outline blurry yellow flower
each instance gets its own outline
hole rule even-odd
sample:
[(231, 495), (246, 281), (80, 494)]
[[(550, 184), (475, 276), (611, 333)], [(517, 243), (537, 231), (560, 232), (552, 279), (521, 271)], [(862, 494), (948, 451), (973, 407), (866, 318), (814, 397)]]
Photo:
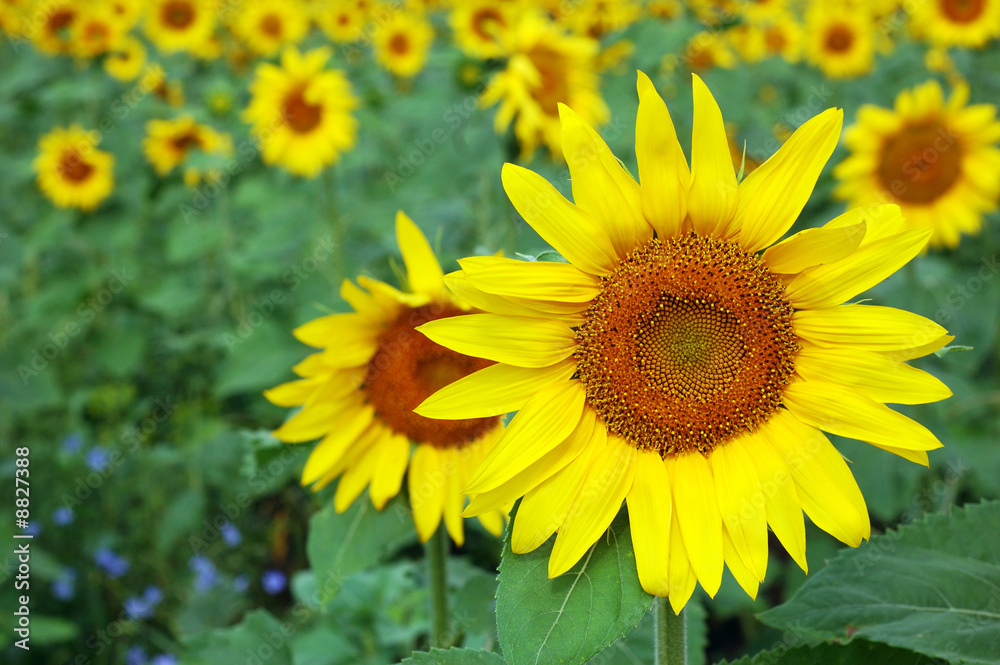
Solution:
[(963, 83), (957, 84), (947, 102), (937, 81), (929, 81), (897, 95), (893, 111), (869, 104), (858, 110), (856, 124), (845, 132), (845, 143), (852, 153), (833, 171), (839, 182), (834, 194), (854, 207), (879, 202), (900, 205), (907, 227), (933, 230), (931, 246), (957, 247), (961, 233), (978, 234), (983, 215), (996, 210), (1000, 189), (1000, 124), (997, 120), (997, 107), (991, 104), (968, 105), (969, 87)]
[(179, 106), (183, 104), (184, 97), (180, 82), (169, 80), (163, 67), (158, 63), (151, 63), (142, 70), (141, 77), (137, 83), (144, 91), (150, 92), (171, 106)]
[(515, 13), (524, 9), (511, 2), (496, 2), (492, 0), (474, 0), (467, 2), (457, 3), (448, 17), (456, 43), (463, 52), (470, 56), (483, 59), (498, 57), (503, 54), (502, 35), (515, 21)]
[(196, 52), (205, 48), (212, 37), (216, 26), (217, 9), (213, 0), (150, 0), (146, 11), (145, 30), (148, 37), (159, 50), (167, 53), (179, 51)]
[(304, 6), (297, 0), (251, 0), (240, 7), (233, 21), (233, 31), (257, 54), (267, 56), (276, 54), (283, 46), (297, 44), (307, 34), (309, 27), (309, 18)]
[[(43, 5), (39, 3), (31, 8), (28, 18), (30, 30), (29, 37), (36, 48), (43, 53), (54, 55), (71, 53), (72, 49), (71, 35), (74, 23), (80, 15), (80, 5), (78, 0), (53, 0)], [(35, 22), (39, 16), (43, 17), (40, 25)]]
[(834, 79), (858, 76), (869, 72), (874, 64), (875, 40), (875, 30), (872, 18), (863, 5), (853, 5), (842, 2), (829, 3), (824, 0), (813, 0), (806, 15), (806, 57), (810, 63), (820, 68), (827, 77)]
[(98, 133), (84, 131), (80, 125), (75, 124), (67, 128), (57, 127), (39, 140), (40, 153), (33, 162), (39, 188), (56, 206), (66, 208), (74, 207), (90, 212), (113, 191), (113, 172), (114, 159), (112, 154), (95, 149), (99, 139)]
[(93, 57), (113, 50), (119, 47), (125, 38), (126, 27), (113, 12), (109, 6), (96, 5), (82, 10), (74, 21), (70, 33), (71, 46), (74, 54), (81, 57)]
[(313, 12), (314, 19), (319, 26), (334, 42), (345, 43), (361, 39), (364, 34), (364, 30), (367, 19), (367, 8), (370, 3), (363, 0), (320, 0), (314, 3)]
[(610, 32), (624, 29), (638, 20), (641, 15), (641, 4), (635, 0), (577, 0), (570, 3), (558, 3), (555, 15), (556, 22), (576, 34), (597, 39)]
[(104, 60), (103, 67), (108, 74), (121, 81), (130, 81), (136, 78), (142, 70), (146, 62), (146, 51), (141, 42), (133, 36), (129, 35), (116, 45)]
[(143, 8), (143, 4), (141, 0), (104, 0), (105, 4), (115, 16), (117, 20), (124, 28), (127, 31), (136, 26), (142, 14)]
[(379, 26), (373, 37), (376, 60), (388, 70), (400, 77), (409, 78), (420, 72), (424, 66), (434, 37), (434, 29), (423, 15), (397, 10), (388, 21)]
[(693, 36), (688, 42), (684, 50), (683, 59), (689, 70), (696, 72), (702, 72), (715, 67), (730, 69), (736, 66), (737, 62), (736, 56), (725, 37), (714, 31), (703, 31)]
[[(396, 219), (396, 234), (407, 272), (409, 291), (404, 292), (377, 280), (359, 277), (357, 286), (345, 279), (340, 294), (355, 310), (350, 313), (328, 315), (300, 326), (293, 332), (300, 341), (320, 349), (292, 369), (303, 378), (265, 391), (265, 396), (277, 406), (302, 408), (273, 433), (278, 439), (293, 444), (323, 437), (307, 459), (301, 481), (317, 490), (340, 477), (333, 505), (341, 513), (368, 487), (371, 501), (378, 511), (399, 492), (409, 466), (408, 490), (415, 526), (421, 541), (427, 541), (442, 523), (458, 546), (464, 543), (464, 524), (461, 514), (467, 499), (462, 489), (504, 429), (498, 416), (443, 421), (428, 419), (413, 413), (412, 409), (439, 388), (494, 364), (450, 351), (434, 343), (414, 329), (420, 324), (465, 313), (469, 310), (446, 291), (441, 268), (420, 229), (401, 211)], [(483, 513), (479, 519), (489, 532), (500, 535), (506, 513), (499, 509)], [(411, 442), (416, 445), (411, 461)]]
[(595, 67), (602, 72), (613, 70), (619, 74), (624, 73), (624, 69), (628, 61), (635, 52), (635, 45), (630, 39), (621, 39), (603, 48), (599, 53), (595, 62)]
[(146, 158), (153, 166), (158, 175), (165, 176), (185, 160), (191, 150), (196, 149), (204, 153), (225, 156), (232, 154), (232, 140), (227, 134), (218, 132), (210, 127), (198, 124), (192, 116), (187, 115), (171, 120), (150, 120), (146, 126), (146, 136), (143, 141), (143, 148)]
[(912, 19), (913, 32), (934, 45), (944, 47), (957, 46), (976, 48), (984, 46), (987, 42), (1000, 36), (1000, 0), (923, 0), (914, 4)]
[(500, 102), (494, 122), (496, 132), (504, 132), (513, 120), (515, 135), (520, 145), (522, 158), (530, 158), (539, 144), (547, 145), (554, 159), (560, 159), (561, 145), (558, 103), (566, 103), (594, 126), (607, 122), (610, 113), (600, 93), (595, 60), (598, 48), (596, 40), (569, 34), (554, 24), (535, 14), (522, 14), (517, 24), (506, 35), (504, 49), (510, 55), (505, 69), (494, 75), (481, 96), (480, 103), (485, 107)]
[(676, 19), (683, 15), (683, 5), (680, 0), (650, 0), (646, 5), (646, 11), (649, 16), (662, 19), (669, 20)]
[(323, 47), (302, 54), (295, 47), (287, 47), (282, 55), (280, 66), (266, 63), (260, 65), (250, 86), (251, 100), (243, 115), (244, 120), (252, 124), (252, 131), (261, 145), (261, 155), (264, 163), (281, 165), (295, 175), (314, 177), (326, 166), (337, 162), (341, 154), (355, 145), (358, 123), (350, 113), (359, 105), (342, 70), (329, 70), (324, 68), (332, 54), (329, 48)]

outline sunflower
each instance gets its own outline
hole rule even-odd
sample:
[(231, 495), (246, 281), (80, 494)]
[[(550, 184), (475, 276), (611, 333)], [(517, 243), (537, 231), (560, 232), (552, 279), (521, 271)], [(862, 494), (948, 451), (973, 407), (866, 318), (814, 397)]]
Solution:
[(458, 3), (450, 13), (449, 21), (453, 31), (455, 42), (463, 52), (472, 57), (485, 59), (503, 56), (503, 34), (515, 21), (515, 13), (520, 9), (514, 2), (495, 2), (491, 0), (475, 0), (471, 2)]
[(737, 58), (727, 38), (728, 36), (715, 31), (703, 31), (691, 37), (686, 46), (683, 54), (684, 62), (690, 70), (703, 72), (714, 67), (730, 69), (736, 66)]
[(608, 108), (600, 94), (596, 62), (599, 42), (589, 38), (570, 35), (554, 24), (533, 13), (525, 13), (505, 37), (504, 50), (510, 55), (506, 67), (491, 78), (480, 99), (480, 105), (486, 107), (500, 102), (494, 122), (497, 133), (504, 132), (513, 120), (515, 135), (520, 145), (522, 159), (530, 158), (539, 144), (545, 144), (555, 159), (561, 154), (558, 103), (569, 103), (591, 124), (599, 125), (607, 122), (610, 116)]
[(73, 23), (70, 32), (70, 39), (74, 54), (81, 57), (93, 57), (110, 51), (119, 46), (124, 40), (127, 28), (109, 6), (96, 5), (81, 12)]
[(108, 74), (121, 81), (131, 81), (138, 77), (146, 63), (146, 51), (141, 42), (133, 36), (127, 35), (114, 47), (104, 60), (103, 67)]
[[(414, 330), (419, 324), (465, 313), (469, 309), (446, 293), (440, 266), (422, 232), (404, 213), (397, 213), (396, 234), (406, 268), (410, 291), (405, 293), (377, 280), (359, 277), (356, 285), (345, 279), (340, 294), (355, 309), (353, 313), (327, 315), (295, 329), (297, 339), (320, 350), (293, 368), (302, 379), (265, 391), (265, 396), (277, 406), (303, 406), (273, 434), (279, 439), (293, 444), (323, 437), (309, 457), (303, 470), (302, 483), (318, 490), (340, 477), (333, 504), (342, 513), (368, 485), (371, 501), (379, 511), (399, 490), (409, 462), (408, 490), (419, 539), (426, 542), (442, 522), (456, 544), (461, 545), (465, 539), (461, 513), (466, 501), (461, 489), (504, 429), (498, 416), (438, 422), (412, 413), (413, 407), (442, 386), (493, 364), (489, 362), (448, 351)], [(500, 535), (505, 513), (498, 509), (480, 512), (479, 521), (494, 535)], [(410, 442), (417, 444), (410, 463)]]
[(24, 28), (32, 28), (29, 36), (36, 49), (43, 53), (54, 55), (71, 53), (73, 49), (71, 38), (74, 23), (80, 16), (80, 5), (78, 0), (54, 0), (41, 6), (31, 8), (41, 16), (40, 25), (36, 21), (38, 17), (34, 12), (24, 19)]
[(33, 164), (40, 190), (58, 207), (67, 208), (73, 207), (88, 211), (92, 210), (112, 192), (114, 184), (112, 172), (114, 161), (112, 154), (95, 149), (100, 137), (96, 131), (85, 131), (78, 123), (66, 128), (57, 127), (39, 140), (40, 151)]
[(374, 33), (373, 38), (376, 60), (389, 71), (398, 76), (405, 78), (413, 77), (423, 69), (434, 37), (434, 29), (424, 16), (414, 12), (400, 11), (395, 13)]
[(302, 3), (285, 0), (254, 0), (241, 7), (233, 22), (233, 30), (250, 48), (256, 54), (266, 56), (275, 55), (283, 46), (299, 43), (309, 30), (309, 17)]
[(803, 509), (815, 524), (851, 546), (870, 536), (865, 502), (844, 459), (819, 429), (861, 440), (925, 465), (928, 451), (941, 445), (929, 431), (883, 404), (930, 402), (951, 395), (941, 381), (902, 362), (940, 348), (951, 338), (933, 321), (889, 307), (842, 303), (887, 277), (919, 252), (930, 236), (927, 230), (902, 231), (899, 208), (889, 205), (857, 210), (774, 244), (794, 223), (838, 140), (843, 112), (832, 108), (807, 121), (773, 156), (738, 184), (732, 164), (721, 112), (704, 83), (695, 75), (692, 165), (689, 170), (665, 105), (648, 78), (640, 73), (636, 145), (640, 187), (592, 128), (567, 106), (561, 106), (563, 141), (575, 205), (537, 174), (509, 163), (502, 170), (503, 185), (515, 208), (570, 263), (524, 262), (495, 257), (465, 259), (445, 283), (483, 313), (430, 322), (417, 329), (448, 349), (498, 362), (428, 397), (415, 412), (434, 419), (482, 417), (518, 410), (466, 489), (474, 497), (465, 515), (493, 510), (523, 495), (510, 538), (514, 553), (530, 552), (557, 532), (548, 567), (550, 577), (565, 573), (600, 538), (626, 500), (640, 583), (650, 593), (667, 597), (679, 612), (699, 582), (711, 596), (719, 589), (724, 563), (752, 597), (767, 570), (768, 524), (799, 566), (806, 567)]
[(932, 230), (931, 246), (957, 247), (961, 233), (975, 234), (979, 231), (983, 215), (995, 210), (1000, 196), (1000, 148), (1000, 124), (997, 120), (997, 106), (990, 104), (968, 105), (969, 89), (965, 83), (957, 84), (947, 102), (940, 85), (933, 80), (898, 94), (893, 111), (867, 104), (858, 111), (856, 124), (845, 133), (845, 143), (852, 153), (833, 171), (839, 182), (834, 194), (852, 205), (865, 205), (876, 201), (893, 203), (901, 206), (908, 227)]
[[(218, 132), (210, 127), (198, 124), (189, 114), (173, 120), (150, 120), (146, 126), (146, 136), (143, 141), (143, 148), (146, 158), (153, 166), (158, 175), (165, 176), (185, 160), (192, 149), (197, 149), (206, 154), (216, 154), (222, 156), (232, 155), (232, 140), (227, 134)], [(187, 177), (192, 177), (188, 172)]]
[(874, 64), (875, 34), (873, 19), (863, 5), (855, 5), (841, 1), (830, 3), (818, 0), (813, 0), (806, 15), (805, 29), (806, 39), (805, 48), (807, 61), (820, 68), (827, 77), (834, 79), (858, 76), (870, 72)]
[(1000, 0), (927, 0), (914, 4), (912, 22), (914, 32), (936, 46), (943, 47), (958, 46), (970, 48), (978, 48), (1000, 35)]
[(358, 123), (350, 113), (359, 105), (342, 70), (329, 70), (324, 68), (332, 54), (330, 48), (322, 47), (303, 54), (293, 47), (287, 47), (283, 53), (280, 67), (269, 63), (260, 64), (250, 88), (252, 99), (243, 114), (244, 120), (252, 124), (254, 132), (261, 144), (262, 159), (267, 164), (279, 164), (295, 175), (315, 177), (323, 167), (337, 162), (341, 154), (355, 144)]
[(148, 37), (159, 50), (168, 53), (180, 51), (188, 51), (194, 53), (204, 52), (212, 38), (215, 30), (217, 10), (212, 0), (151, 0), (146, 11), (145, 30)]
[(577, 0), (572, 3), (558, 2), (555, 21), (574, 33), (592, 38), (599, 39), (608, 33), (625, 29), (634, 23), (641, 17), (642, 9), (641, 4), (635, 0)]
[(368, 14), (368, 3), (362, 0), (326, 0), (321, 2), (314, 3), (313, 13), (314, 19), (319, 26), (334, 42), (341, 43), (353, 42), (362, 38)]

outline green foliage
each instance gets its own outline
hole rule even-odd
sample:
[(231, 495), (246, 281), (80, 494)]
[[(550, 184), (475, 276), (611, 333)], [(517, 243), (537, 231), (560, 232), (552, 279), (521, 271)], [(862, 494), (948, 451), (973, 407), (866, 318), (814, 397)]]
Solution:
[(937, 658), (975, 663), (1000, 663), (1000, 567), (996, 553), (1000, 550), (1000, 502), (988, 502), (954, 510), (951, 515), (933, 515), (920, 522), (875, 537), (857, 550), (847, 550), (815, 575), (787, 602), (759, 616), (766, 623), (809, 639), (848, 640), (857, 637), (905, 648)]
[(453, 648), (451, 649), (433, 649), (429, 652), (423, 653), (415, 653), (410, 657), (403, 660), (401, 664), (418, 665), (503, 665), (506, 661), (500, 656), (492, 652)]
[(868, 642), (858, 639), (846, 645), (834, 644), (825, 644), (812, 647), (789, 647), (782, 645), (771, 650), (760, 652), (751, 657), (747, 656), (736, 661), (726, 661), (718, 665), (853, 665), (863, 663), (877, 663), (881, 665), (932, 665), (936, 661), (918, 656), (907, 650), (893, 648), (886, 645)]
[(528, 554), (514, 555), (510, 550), (510, 528), (505, 542), (497, 593), (497, 618), (499, 638), (506, 659), (513, 665), (528, 663), (571, 663), (584, 662), (633, 629), (651, 605), (652, 597), (644, 592), (638, 582), (627, 519), (622, 513), (603, 536), (566, 574), (553, 579), (548, 578), (547, 567), (553, 539)]

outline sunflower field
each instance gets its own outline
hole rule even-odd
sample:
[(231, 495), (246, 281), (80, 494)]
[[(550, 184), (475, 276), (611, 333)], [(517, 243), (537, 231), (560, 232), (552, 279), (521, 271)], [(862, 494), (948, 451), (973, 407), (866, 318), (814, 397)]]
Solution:
[(4, 485), (0, 518), (0, 661), (12, 665), (474, 665), (590, 663), (602, 665), (1000, 664), (1000, 0), (0, 0), (0, 467)]

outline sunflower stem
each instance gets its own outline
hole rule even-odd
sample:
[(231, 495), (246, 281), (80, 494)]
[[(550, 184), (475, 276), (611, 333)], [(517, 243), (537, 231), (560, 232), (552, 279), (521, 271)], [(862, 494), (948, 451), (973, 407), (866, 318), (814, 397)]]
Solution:
[(667, 598), (655, 597), (653, 604), (653, 614), (655, 630), (655, 665), (685, 665), (687, 648), (685, 618), (686, 614), (683, 609), (680, 614), (675, 614), (669, 604)]
[(442, 523), (425, 545), (426, 556), (429, 570), (429, 578), (431, 614), (431, 647), (448, 648), (450, 641), (446, 566), (448, 550), (448, 540), (445, 528)]

